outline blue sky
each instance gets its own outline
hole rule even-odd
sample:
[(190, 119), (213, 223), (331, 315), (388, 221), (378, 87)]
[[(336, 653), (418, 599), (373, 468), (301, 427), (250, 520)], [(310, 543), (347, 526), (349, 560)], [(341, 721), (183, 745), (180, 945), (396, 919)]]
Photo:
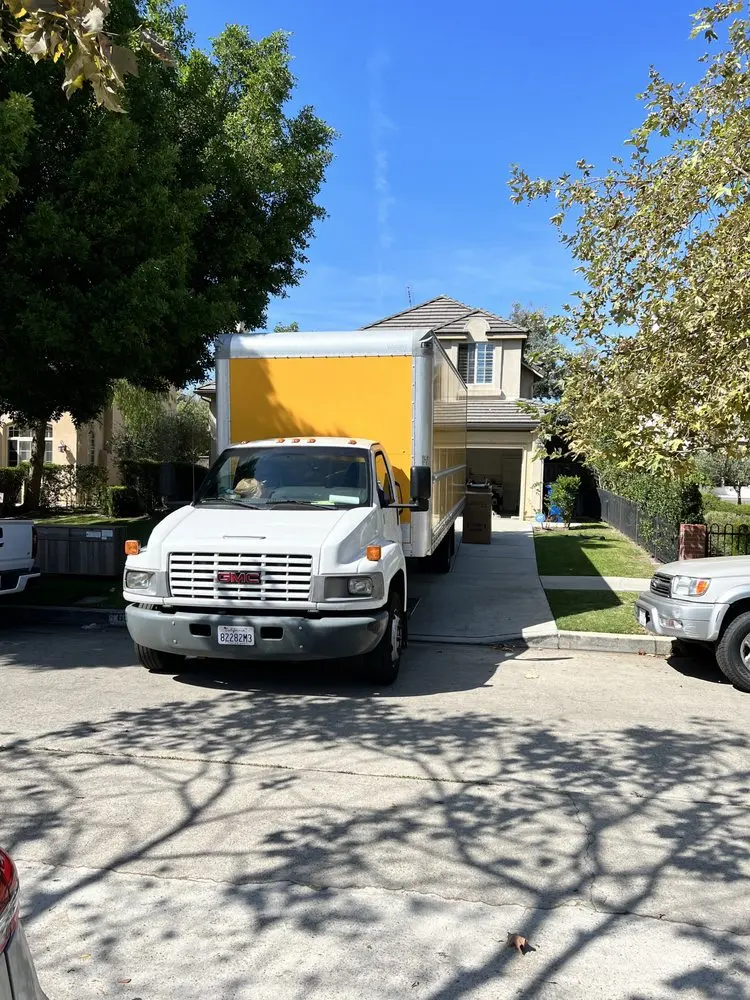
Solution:
[(509, 164), (517, 161), (533, 175), (552, 176), (571, 168), (579, 157), (599, 165), (622, 150), (622, 142), (642, 118), (635, 95), (645, 87), (649, 65), (654, 64), (671, 80), (695, 79), (702, 43), (689, 41), (690, 17), (699, 0), (630, 0), (626, 3), (473, 0), (460, 4), (436, 0), (376, 0), (368, 4), (339, 0), (223, 0), (187, 0), (191, 27), (202, 46), (228, 22), (246, 23), (256, 38), (278, 28), (290, 32), (299, 103), (309, 103), (341, 134), (320, 200), (329, 213), (310, 248), (306, 278), (283, 299), (271, 303), (268, 323), (297, 321), (302, 329), (352, 329), (407, 307), (407, 285), (416, 303), (442, 293), (507, 316), (513, 300), (557, 311), (576, 286), (573, 265), (548, 221), (552, 205), (512, 206), (507, 195)]

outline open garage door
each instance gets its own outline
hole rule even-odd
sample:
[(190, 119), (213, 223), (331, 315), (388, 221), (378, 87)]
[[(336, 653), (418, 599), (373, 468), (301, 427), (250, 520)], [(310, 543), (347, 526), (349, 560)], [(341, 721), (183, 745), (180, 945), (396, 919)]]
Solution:
[(467, 451), (467, 461), (470, 479), (479, 480), (487, 479), (492, 483), (502, 488), (502, 498), (499, 512), (505, 516), (518, 516), (520, 511), (520, 500), (523, 452), (519, 449), (490, 449), (469, 447)]

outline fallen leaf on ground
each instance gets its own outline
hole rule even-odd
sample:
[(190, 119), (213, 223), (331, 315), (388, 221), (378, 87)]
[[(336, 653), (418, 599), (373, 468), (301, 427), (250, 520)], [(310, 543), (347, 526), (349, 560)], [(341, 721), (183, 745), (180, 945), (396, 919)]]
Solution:
[(520, 934), (508, 932), (507, 947), (516, 950), (517, 954), (525, 956), (529, 952), (537, 951), (532, 945), (531, 945), (526, 937)]

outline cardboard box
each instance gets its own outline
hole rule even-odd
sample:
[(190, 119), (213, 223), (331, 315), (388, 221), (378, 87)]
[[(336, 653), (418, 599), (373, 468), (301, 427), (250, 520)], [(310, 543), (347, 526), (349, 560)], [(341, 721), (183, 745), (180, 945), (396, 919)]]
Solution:
[(462, 542), (469, 544), (490, 544), (492, 533), (492, 491), (482, 491), (472, 490), (466, 493), (466, 501), (463, 518), (463, 527)]

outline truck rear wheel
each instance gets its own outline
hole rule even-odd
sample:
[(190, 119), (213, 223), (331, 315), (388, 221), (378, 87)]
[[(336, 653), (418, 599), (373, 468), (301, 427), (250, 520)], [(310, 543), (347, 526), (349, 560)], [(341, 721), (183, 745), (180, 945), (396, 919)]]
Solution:
[(370, 682), (380, 685), (390, 685), (395, 681), (398, 675), (405, 634), (405, 615), (402, 596), (397, 590), (391, 594), (388, 607), (389, 617), (385, 633), (375, 649), (363, 657), (365, 673)]
[(451, 525), (448, 531), (431, 557), (431, 568), (433, 572), (442, 574), (450, 572), (455, 551), (455, 525)]
[(135, 643), (136, 656), (141, 665), (153, 673), (177, 674), (183, 671), (185, 666), (185, 657), (181, 655), (154, 650)]
[(744, 612), (736, 617), (727, 627), (719, 641), (716, 650), (716, 659), (719, 667), (726, 677), (739, 689), (746, 692), (750, 692), (750, 612)]

